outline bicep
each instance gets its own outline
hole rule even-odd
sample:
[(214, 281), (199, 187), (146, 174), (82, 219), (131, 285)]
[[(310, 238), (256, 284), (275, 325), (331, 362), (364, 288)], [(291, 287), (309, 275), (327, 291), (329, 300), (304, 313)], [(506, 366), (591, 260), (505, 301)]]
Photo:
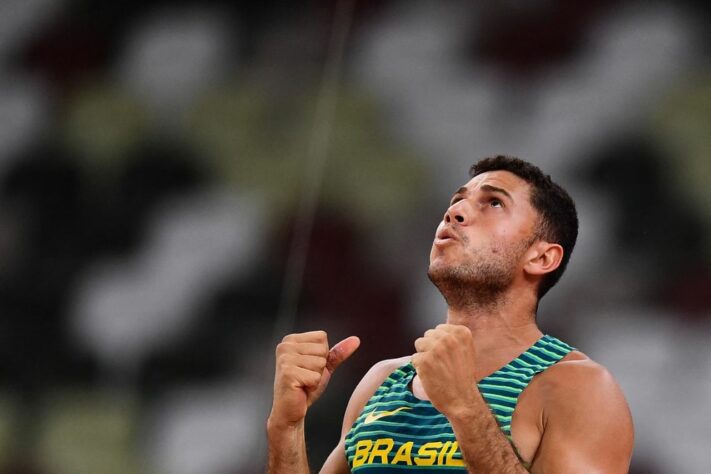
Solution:
[(628, 473), (633, 444), (633, 429), (631, 415), (626, 401), (618, 385), (607, 371), (602, 370), (582, 380), (578, 379), (578, 384), (565, 390), (561, 397), (557, 397), (545, 417), (545, 426), (540, 445), (532, 464), (531, 472), (551, 474), (562, 473)]

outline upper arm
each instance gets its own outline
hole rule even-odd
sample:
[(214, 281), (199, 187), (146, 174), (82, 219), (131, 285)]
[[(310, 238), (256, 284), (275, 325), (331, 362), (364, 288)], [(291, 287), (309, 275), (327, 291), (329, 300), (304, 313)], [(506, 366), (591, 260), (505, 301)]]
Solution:
[(345, 454), (345, 438), (357, 418), (370, 398), (391, 372), (405, 363), (410, 356), (401, 358), (385, 360), (377, 363), (370, 369), (359, 383), (352, 394), (346, 409), (343, 420), (340, 440), (338, 444), (331, 453), (324, 464), (320, 472), (322, 474), (344, 474), (350, 472)]
[(621, 389), (610, 373), (603, 367), (589, 360), (558, 363), (559, 367), (551, 368), (551, 375), (556, 377), (548, 384), (542, 417), (543, 433), (538, 450), (533, 460), (531, 473), (628, 473), (633, 444), (633, 429), (630, 411)]

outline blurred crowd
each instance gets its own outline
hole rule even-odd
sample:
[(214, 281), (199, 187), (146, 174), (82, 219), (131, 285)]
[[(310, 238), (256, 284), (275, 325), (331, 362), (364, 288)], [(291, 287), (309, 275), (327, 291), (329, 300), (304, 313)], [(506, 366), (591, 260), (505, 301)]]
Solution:
[[(338, 440), (343, 410), (352, 388), (375, 361), (411, 353), (413, 339), (445, 318), (445, 305), (425, 275), (431, 239), (453, 191), (468, 180), (468, 166), (484, 156), (507, 153), (534, 162), (570, 191), (578, 206), (582, 233), (566, 275), (540, 306), (539, 321), (543, 328), (611, 368), (629, 399), (637, 429), (632, 474), (706, 473), (709, 464), (711, 377), (711, 153), (711, 69), (709, 61), (709, 9), (704, 2), (644, 2), (599, 0), (576, 2), (331, 0), (239, 2), (208, 0), (95, 2), (88, 0), (4, 0), (0, 2), (0, 474), (249, 474), (263, 471), (266, 421), (270, 403), (271, 359), (278, 331), (327, 330), (332, 343), (354, 333), (362, 338), (361, 350), (338, 371), (324, 397), (310, 411), (306, 434), (313, 467), (319, 466)], [(325, 166), (317, 180), (308, 179), (318, 126), (325, 130)], [(349, 17), (344, 50), (329, 48), (337, 34), (336, 9), (344, 4)], [(327, 128), (316, 106), (326, 87), (337, 93)], [(288, 263), (300, 250), (306, 258), (304, 272), (288, 282)], [(298, 210), (309, 191), (319, 197), (313, 216)], [(284, 287), (291, 284), (300, 290), (294, 307), (284, 307)], [(292, 245), (296, 228), (310, 231), (306, 249)], [(325, 83), (324, 67), (342, 60), (340, 75)], [(276, 324), (288, 312), (288, 328)]]

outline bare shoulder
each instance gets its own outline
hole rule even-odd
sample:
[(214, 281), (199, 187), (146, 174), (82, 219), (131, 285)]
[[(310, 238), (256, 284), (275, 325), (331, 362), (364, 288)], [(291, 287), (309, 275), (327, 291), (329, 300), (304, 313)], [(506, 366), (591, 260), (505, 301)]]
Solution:
[(542, 411), (542, 419), (546, 432), (552, 428), (560, 433), (568, 433), (573, 429), (580, 428), (587, 432), (594, 431), (610, 435), (622, 445), (628, 445), (631, 450), (633, 439), (633, 429), (631, 413), (627, 402), (619, 384), (607, 368), (580, 352), (574, 351), (559, 362), (542, 373), (539, 388)]
[(345, 412), (342, 429), (342, 436), (346, 435), (367, 402), (377, 389), (393, 371), (409, 362), (412, 356), (405, 356), (403, 357), (383, 360), (373, 365), (361, 380), (354, 390)]
[(559, 362), (540, 374), (539, 380), (534, 379), (531, 385), (536, 384), (535, 397), (540, 404), (539, 420), (542, 436), (533, 460), (533, 472), (627, 472), (634, 443), (634, 432), (630, 410), (619, 384), (607, 368), (578, 351), (573, 351)]
[(593, 360), (585, 354), (579, 351), (572, 351), (559, 362), (540, 374), (539, 389), (559, 403), (561, 398), (571, 401), (571, 396), (575, 399), (599, 396), (624, 397), (617, 381), (607, 368)]
[(632, 430), (632, 421), (629, 407), (619, 384), (609, 370), (580, 351), (572, 351), (561, 360), (536, 376), (521, 397), (520, 404), (528, 416), (528, 421), (536, 424), (540, 433), (554, 425), (567, 425), (572, 422), (581, 421), (591, 415), (596, 417), (595, 423), (605, 417), (615, 419), (626, 429)]

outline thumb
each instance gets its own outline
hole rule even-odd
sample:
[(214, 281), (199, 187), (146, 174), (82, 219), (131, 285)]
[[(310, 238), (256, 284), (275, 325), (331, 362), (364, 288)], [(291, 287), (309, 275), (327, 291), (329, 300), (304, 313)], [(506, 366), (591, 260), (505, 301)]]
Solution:
[(338, 366), (355, 352), (360, 345), (360, 339), (356, 336), (351, 336), (335, 344), (330, 350), (327, 359), (326, 369), (332, 374)]

